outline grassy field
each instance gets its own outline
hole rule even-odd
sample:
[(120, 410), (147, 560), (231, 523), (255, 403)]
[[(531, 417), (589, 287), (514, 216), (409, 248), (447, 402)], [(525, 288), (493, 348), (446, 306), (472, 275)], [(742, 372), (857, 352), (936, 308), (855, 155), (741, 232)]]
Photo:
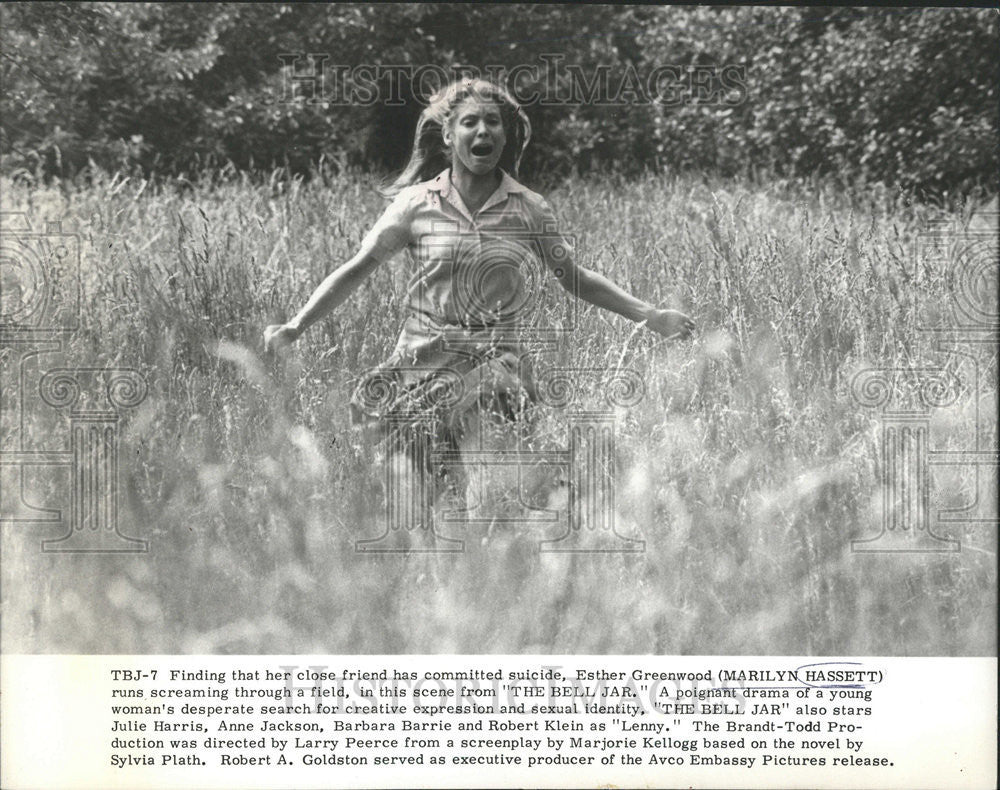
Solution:
[[(358, 176), (255, 182), (206, 174), (199, 182), (155, 186), (107, 175), (85, 186), (35, 187), (3, 181), (3, 210), (27, 212), (36, 228), (57, 219), (83, 238), (85, 276), (83, 322), (58, 364), (131, 367), (143, 373), (149, 396), (123, 422), (120, 455), (122, 531), (150, 541), (150, 553), (136, 556), (43, 554), (38, 543), (62, 531), (6, 526), (3, 535), (3, 633), (5, 651), (124, 653), (184, 652), (821, 654), (986, 655), (995, 653), (996, 527), (973, 524), (939, 528), (962, 543), (953, 554), (857, 554), (850, 541), (878, 534), (881, 508), (878, 413), (859, 406), (850, 383), (863, 368), (938, 367), (944, 358), (912, 331), (916, 305), (946, 310), (953, 297), (952, 261), (921, 263), (914, 254), (919, 234), (934, 220), (967, 225), (967, 212), (901, 204), (880, 193), (849, 197), (826, 188), (649, 177), (631, 182), (575, 181), (547, 194), (577, 240), (580, 261), (658, 305), (684, 307), (700, 324), (694, 340), (671, 344), (616, 317), (585, 307), (579, 329), (560, 354), (567, 365), (639, 372), (647, 393), (637, 405), (618, 411), (616, 521), (620, 533), (645, 539), (645, 552), (627, 555), (540, 554), (528, 529), (468, 529), (468, 551), (460, 556), (356, 554), (355, 540), (379, 535), (383, 495), (380, 449), (348, 431), (347, 401), (353, 378), (386, 357), (399, 331), (407, 263), (402, 258), (378, 271), (351, 302), (311, 331), (283, 361), (262, 358), (261, 328), (292, 315), (330, 268), (349, 257), (381, 208), (370, 179)], [(971, 348), (981, 381), (934, 415), (932, 444), (943, 448), (996, 447), (996, 350), (991, 343)], [(934, 509), (961, 507), (976, 496), (975, 469), (957, 467), (938, 473), (931, 496)], [(60, 449), (67, 439), (40, 402), (27, 427), (32, 446)], [(66, 481), (28, 478), (34, 500), (67, 508)], [(978, 486), (988, 516), (996, 495), (995, 471)], [(557, 413), (545, 416), (540, 435), (562, 442)], [(590, 388), (579, 406), (601, 407), (599, 388)], [(558, 325), (566, 304), (558, 304), (543, 320)]]

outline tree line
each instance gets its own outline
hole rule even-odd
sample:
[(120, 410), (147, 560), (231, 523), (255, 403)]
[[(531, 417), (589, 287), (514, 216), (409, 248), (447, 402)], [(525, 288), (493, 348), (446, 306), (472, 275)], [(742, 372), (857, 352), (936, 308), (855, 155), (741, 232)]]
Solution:
[(320, 162), (389, 171), (405, 163), (414, 126), (428, 91), (445, 77), (472, 72), (506, 82), (526, 104), (535, 134), (523, 166), (538, 177), (611, 170), (630, 175), (649, 168), (728, 175), (764, 173), (790, 177), (831, 177), (849, 184), (873, 183), (926, 192), (996, 190), (1000, 25), (993, 9), (911, 9), (403, 4), (374, 5), (272, 4), (21, 3), (0, 6), (0, 78), (3, 84), (0, 129), (4, 170), (67, 177), (89, 166), (177, 174), (213, 167), (308, 172)]

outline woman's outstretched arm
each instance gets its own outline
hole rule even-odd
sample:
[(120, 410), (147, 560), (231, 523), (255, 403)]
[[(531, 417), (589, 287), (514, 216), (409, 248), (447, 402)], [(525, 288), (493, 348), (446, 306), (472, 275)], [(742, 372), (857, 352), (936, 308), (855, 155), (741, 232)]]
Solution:
[(377, 267), (405, 246), (408, 241), (408, 228), (403, 207), (398, 200), (383, 215), (364, 239), (358, 252), (350, 259), (327, 276), (315, 290), (305, 305), (294, 318), (286, 323), (267, 326), (264, 332), (265, 351), (276, 351), (292, 343), (308, 328), (344, 302)]
[(344, 302), (381, 262), (370, 254), (360, 252), (324, 279), (311, 296), (305, 305), (294, 318), (285, 324), (268, 326), (265, 330), (264, 337), (266, 351), (277, 350), (295, 341), (307, 328)]
[[(695, 322), (681, 311), (657, 308), (628, 293), (603, 275), (576, 264), (563, 246), (556, 256), (551, 249), (544, 250), (546, 259), (561, 285), (572, 294), (588, 302), (621, 315), (635, 322), (645, 322), (648, 328), (668, 338), (685, 338), (695, 329)], [(562, 241), (546, 240), (543, 245), (563, 245)]]

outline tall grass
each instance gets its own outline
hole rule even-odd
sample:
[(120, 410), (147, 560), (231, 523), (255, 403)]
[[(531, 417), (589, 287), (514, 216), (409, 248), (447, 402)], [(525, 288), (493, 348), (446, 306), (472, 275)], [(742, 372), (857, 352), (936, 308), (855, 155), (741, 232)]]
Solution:
[[(261, 328), (292, 315), (329, 270), (351, 255), (382, 207), (367, 176), (324, 176), (306, 182), (276, 177), (264, 183), (206, 173), (197, 184), (156, 184), (98, 174), (87, 184), (50, 189), (3, 183), (4, 211), (27, 211), (37, 226), (56, 218), (80, 231), (85, 247), (85, 319), (67, 347), (72, 364), (136, 367), (148, 382), (148, 398), (122, 423), (123, 530), (152, 542), (148, 556), (41, 554), (38, 534), (8, 528), (3, 535), (4, 648), (53, 652), (513, 652), (771, 654), (990, 654), (995, 648), (995, 536), (989, 527), (953, 528), (964, 549), (959, 554), (852, 554), (850, 540), (874, 535), (879, 527), (878, 416), (862, 409), (849, 395), (852, 375), (867, 367), (934, 366), (942, 359), (910, 329), (916, 302), (915, 240), (930, 220), (968, 221), (960, 212), (774, 183), (703, 182), (692, 178), (574, 181), (548, 195), (577, 239), (579, 260), (651, 302), (689, 310), (701, 327), (693, 342), (669, 343), (616, 317), (584, 306), (579, 330), (558, 356), (570, 365), (641, 373), (647, 396), (617, 416), (618, 531), (644, 539), (646, 551), (632, 555), (542, 555), (521, 530), (468, 528), (466, 553), (455, 557), (358, 555), (355, 540), (378, 536), (383, 494), (380, 449), (347, 430), (347, 404), (352, 378), (387, 356), (400, 329), (406, 265), (402, 258), (378, 270), (349, 303), (308, 333), (283, 361), (262, 357)], [(941, 445), (963, 447), (974, 439), (973, 407), (978, 405), (986, 442), (995, 448), (996, 357), (992, 346), (979, 346), (980, 392), (966, 392), (936, 427)], [(944, 507), (968, 502), (975, 483), (967, 469), (934, 494)], [(924, 272), (921, 301), (946, 305), (951, 297), (944, 272)], [(598, 388), (584, 392), (582, 406), (603, 406)], [(62, 433), (35, 434), (38, 445), (59, 444)], [(550, 434), (560, 437), (558, 414), (548, 416)], [(542, 320), (560, 322), (564, 304)]]

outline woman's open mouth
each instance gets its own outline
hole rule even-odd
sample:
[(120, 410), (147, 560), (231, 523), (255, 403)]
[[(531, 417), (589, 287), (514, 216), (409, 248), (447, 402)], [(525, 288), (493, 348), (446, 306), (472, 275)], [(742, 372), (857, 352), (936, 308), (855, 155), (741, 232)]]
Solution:
[(487, 142), (480, 142), (471, 146), (470, 150), (473, 155), (479, 157), (485, 157), (491, 155), (494, 149), (494, 144)]

